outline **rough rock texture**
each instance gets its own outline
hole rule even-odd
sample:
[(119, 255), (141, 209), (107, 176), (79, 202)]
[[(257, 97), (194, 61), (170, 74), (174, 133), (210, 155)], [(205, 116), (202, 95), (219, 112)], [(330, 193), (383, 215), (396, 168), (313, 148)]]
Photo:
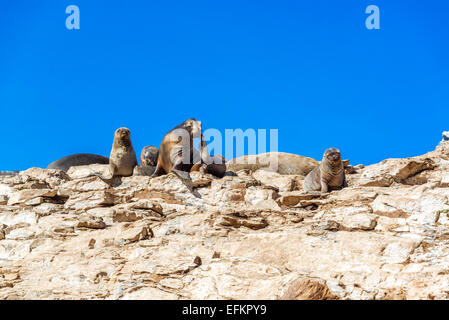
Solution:
[(301, 189), (302, 175), (287, 175), (261, 170), (255, 171), (243, 170), (221, 179), (195, 172), (191, 176), (201, 198), (194, 197), (173, 173), (159, 177), (137, 176), (121, 178), (111, 187), (90, 172), (107, 172), (107, 166), (97, 165), (72, 168), (67, 172), (30, 168), (16, 176), (0, 176), (0, 299), (428, 299), (445, 299), (449, 297), (449, 142), (438, 145), (436, 150), (422, 156), (405, 159), (389, 159), (375, 165), (347, 167), (348, 188), (326, 194), (305, 194)]

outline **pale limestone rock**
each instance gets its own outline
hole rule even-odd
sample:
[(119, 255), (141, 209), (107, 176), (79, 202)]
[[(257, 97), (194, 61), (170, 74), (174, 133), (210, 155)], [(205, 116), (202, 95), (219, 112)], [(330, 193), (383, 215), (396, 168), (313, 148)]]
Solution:
[(280, 191), (278, 192), (283, 192), (296, 190), (301, 188), (301, 182), (304, 178), (296, 178), (299, 176), (285, 175), (280, 175), (279, 173), (262, 169), (260, 169), (253, 173), (253, 176), (256, 180), (265, 185), (274, 187)]
[(108, 164), (92, 164), (94, 165), (74, 166), (70, 167), (68, 171), (67, 170), (67, 175), (72, 179), (80, 179), (85, 178), (90, 176), (94, 173), (102, 175), (104, 177), (110, 177), (111, 175)]
[(58, 194), (64, 196), (69, 196), (74, 193), (78, 193), (82, 192), (93, 191), (107, 190), (110, 186), (98, 177), (94, 176), (92, 177), (82, 178), (80, 179), (69, 181), (59, 186), (58, 190)]
[(0, 195), (5, 197), (7, 199), (13, 191), (14, 191), (12, 187), (6, 184), (4, 184), (0, 183)]
[(365, 167), (361, 176), (357, 184), (361, 186), (370, 186), (387, 187), (391, 185), (395, 182), (405, 184), (421, 184), (426, 182), (426, 180), (415, 182), (412, 177), (426, 170), (432, 170), (435, 166), (434, 160), (427, 158), (409, 158), (407, 159), (389, 159), (385, 160), (380, 163)]
[(29, 189), (27, 190), (23, 190), (15, 192), (11, 194), (8, 201), (8, 205), (12, 205), (21, 204), (39, 197), (48, 197), (50, 198), (56, 196), (57, 192), (56, 190), (48, 189)]
[(67, 201), (64, 206), (65, 209), (76, 210), (84, 210), (91, 209), (97, 207), (105, 206), (114, 204), (115, 197), (111, 192), (107, 191), (100, 191), (98, 192), (92, 191), (89, 192), (72, 194)]
[(77, 228), (85, 228), (98, 229), (102, 229), (106, 228), (106, 225), (101, 217), (97, 217), (89, 215), (84, 215), (80, 217), (79, 216), (79, 221), (77, 225)]
[(283, 205), (289, 206), (293, 206), (297, 205), (300, 201), (305, 200), (317, 199), (325, 197), (325, 195), (315, 194), (305, 193), (301, 191), (293, 191), (289, 192), (284, 192), (279, 200), (279, 203)]
[(121, 177), (111, 186), (91, 174), (95, 172), (109, 177), (107, 164), (71, 168), (67, 174), (54, 170), (32, 168), (14, 176), (0, 176), (0, 299), (346, 299), (447, 299), (447, 284), (449, 280), (449, 179), (449, 146), (443, 142), (435, 150), (422, 156), (405, 159), (390, 159), (371, 166), (356, 166), (353, 173), (347, 175), (350, 187), (324, 194), (305, 193), (295, 187), (302, 178), (300, 173), (286, 170), (295, 167), (286, 161), (280, 173), (245, 169), (221, 179), (195, 171), (191, 176), (195, 187), (201, 198), (194, 196), (174, 174), (153, 178), (142, 176)]
[(0, 205), (3, 205), (7, 204), (8, 200), (8, 197), (5, 195), (0, 195)]
[(70, 178), (64, 171), (52, 169), (31, 168), (27, 170), (20, 172), (18, 177), (22, 183), (28, 183), (32, 181), (39, 182), (46, 185), (51, 188), (54, 188), (65, 182), (70, 180)]
[(126, 293), (119, 299), (124, 300), (178, 300), (178, 296), (175, 294), (156, 288), (147, 286), (149, 287), (141, 287), (136, 290), (129, 291), (129, 293)]

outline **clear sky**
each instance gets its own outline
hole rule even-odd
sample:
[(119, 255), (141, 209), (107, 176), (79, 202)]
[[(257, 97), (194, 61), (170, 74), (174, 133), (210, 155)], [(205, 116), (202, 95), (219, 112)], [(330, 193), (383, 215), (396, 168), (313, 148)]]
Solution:
[[(373, 164), (386, 158), (415, 156), (434, 149), (441, 137), (441, 132), (449, 129), (449, 0), (408, 1), (400, 0), (317, 0), (311, 1), (287, 0), (214, 0), (170, 1), (15, 0), (0, 2), (0, 110), (2, 130), (0, 146), (0, 170), (23, 170), (33, 166), (42, 167), (59, 158), (75, 153), (109, 154), (115, 129), (122, 126), (130, 128), (136, 154), (146, 145), (158, 145), (166, 132), (190, 116), (202, 120), (203, 128), (232, 129), (279, 129), (279, 150), (320, 159), (326, 147), (339, 147), (343, 156), (354, 164)], [(380, 8), (380, 30), (367, 30), (365, 8), (372, 3)], [(65, 25), (67, 5), (76, 4), (80, 10), (80, 30), (68, 30)]]

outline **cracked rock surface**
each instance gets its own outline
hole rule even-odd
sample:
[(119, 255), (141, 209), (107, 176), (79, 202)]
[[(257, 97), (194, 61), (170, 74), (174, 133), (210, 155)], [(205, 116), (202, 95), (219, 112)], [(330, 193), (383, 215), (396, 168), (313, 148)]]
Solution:
[(196, 197), (172, 174), (151, 179), (147, 176), (123, 177), (111, 187), (90, 172), (107, 172), (107, 164), (71, 168), (68, 173), (50, 169), (31, 168), (14, 176), (0, 176), (0, 299), (447, 299), (449, 295), (449, 142), (442, 141), (436, 150), (421, 156), (403, 159), (388, 159), (370, 166), (347, 166), (348, 188), (326, 194), (308, 194), (302, 191), (302, 174), (283, 175), (261, 169), (254, 171), (242, 170), (221, 179), (198, 172), (192, 174), (194, 185), (201, 198)]

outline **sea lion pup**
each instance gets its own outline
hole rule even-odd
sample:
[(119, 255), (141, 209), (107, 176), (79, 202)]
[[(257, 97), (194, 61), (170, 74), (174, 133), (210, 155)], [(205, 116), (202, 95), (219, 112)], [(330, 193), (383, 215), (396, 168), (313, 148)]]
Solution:
[(197, 138), (201, 137), (201, 121), (191, 118), (186, 120), (174, 128), (165, 135), (160, 145), (159, 149), (157, 165), (152, 177), (156, 177), (171, 172), (175, 173), (186, 185), (190, 191), (193, 191), (191, 179), (189, 173), (193, 165), (193, 138)]
[(94, 175), (97, 176), (106, 182), (111, 184), (115, 176), (132, 176), (134, 167), (137, 166), (137, 160), (135, 152), (131, 142), (131, 137), (130, 130), (124, 127), (120, 127), (115, 131), (113, 143), (112, 148), (109, 159), (109, 167), (111, 175), (111, 178), (105, 178), (100, 175), (95, 173)]
[(303, 183), (303, 188), (305, 192), (314, 191), (321, 191), (321, 193), (326, 193), (331, 190), (335, 190), (347, 187), (344, 168), (343, 164), (341, 160), (341, 155), (339, 150), (335, 148), (330, 148), (325, 151), (322, 161), (319, 166), (312, 170), (306, 177)]
[(206, 142), (204, 141), (204, 137), (205, 136), (201, 135), (201, 141), (199, 147), (201, 156), (199, 161), (194, 164), (189, 172), (199, 171), (203, 173), (208, 173), (213, 175), (219, 178), (223, 178), (226, 172), (226, 161), (224, 157), (218, 155), (210, 156), (208, 151)]
[(51, 163), (47, 167), (47, 169), (54, 169), (61, 170), (67, 172), (69, 168), (73, 166), (77, 166), (95, 164), (109, 164), (109, 158), (100, 155), (92, 154), (73, 154), (57, 160)]
[(158, 149), (154, 146), (147, 146), (142, 149), (140, 157), (140, 162), (141, 166), (155, 166), (157, 165), (158, 153)]

